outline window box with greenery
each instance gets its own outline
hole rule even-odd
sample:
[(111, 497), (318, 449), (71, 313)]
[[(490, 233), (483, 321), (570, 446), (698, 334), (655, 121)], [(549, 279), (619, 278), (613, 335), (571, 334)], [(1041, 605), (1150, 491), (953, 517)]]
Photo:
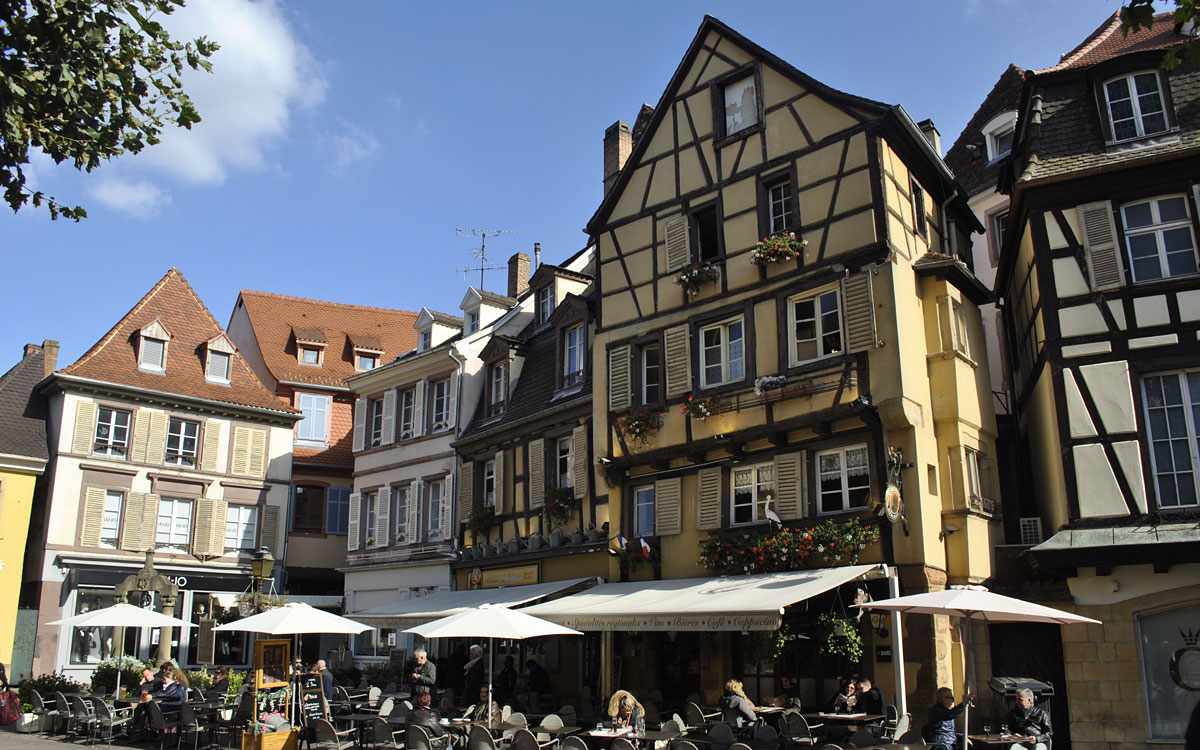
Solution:
[(571, 519), (576, 505), (573, 487), (555, 487), (547, 490), (543, 504), (543, 510), (551, 529), (564, 527)]
[(493, 506), (482, 506), (471, 511), (466, 521), (466, 528), (471, 531), (475, 544), (486, 539), (488, 532), (495, 522), (495, 510)]
[(629, 414), (619, 418), (616, 423), (617, 430), (628, 440), (643, 446), (651, 440), (662, 427), (663, 423), (663, 414), (648, 410)]
[(836, 566), (857, 564), (860, 552), (868, 545), (880, 541), (879, 527), (866, 525), (855, 519), (840, 522), (831, 520), (811, 530), (816, 545), (816, 550), (830, 563)]
[(709, 262), (689, 264), (680, 270), (676, 278), (676, 283), (683, 288), (686, 296), (695, 296), (704, 285), (716, 282), (720, 277), (720, 269), (716, 264)]
[(761, 239), (751, 254), (750, 259), (753, 264), (764, 267), (772, 263), (794, 260), (802, 257), (807, 240), (798, 240), (794, 232), (781, 232)]
[(729, 401), (721, 396), (719, 392), (714, 392), (710, 394), (698, 395), (689, 395), (680, 407), (680, 413), (688, 417), (702, 421), (708, 418), (728, 409), (730, 405)]
[(704, 541), (701, 548), (700, 563), (717, 575), (744, 575), (787, 571), (803, 569), (816, 544), (815, 536), (811, 531), (784, 528), (769, 534), (739, 534), (735, 536), (714, 536)]

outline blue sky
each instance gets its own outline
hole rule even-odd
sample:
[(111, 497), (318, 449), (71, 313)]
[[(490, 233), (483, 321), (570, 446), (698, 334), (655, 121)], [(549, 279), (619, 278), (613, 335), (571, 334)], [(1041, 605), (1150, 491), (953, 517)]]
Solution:
[[(456, 226), (520, 231), (488, 240), (489, 257), (497, 266), (540, 241), (546, 262), (559, 262), (585, 245), (582, 229), (601, 199), (602, 131), (619, 118), (631, 122), (643, 102), (655, 104), (707, 12), (820, 81), (850, 93), (904, 106), (916, 121), (932, 117), (948, 147), (1010, 61), (1031, 69), (1052, 65), (1120, 6), (1116, 0), (922, 0), (918, 2), (624, 2), (373, 2), (193, 0), (169, 22), (182, 35), (205, 34), (222, 44), (213, 74), (187, 78), (204, 121), (191, 132), (170, 132), (161, 145), (83, 175), (36, 157), (30, 167), (35, 186), (67, 204), (85, 204), (90, 216), (81, 223), (51, 222), (43, 211), (0, 212), (0, 252), (7, 281), (0, 302), (0, 372), (17, 360), (23, 343), (61, 340), (60, 368), (72, 362), (113, 325), (171, 266), (179, 267), (223, 326), (241, 288), (416, 311), (425, 306), (455, 314), (468, 283), (478, 284), (478, 273), (465, 275), (479, 240), (455, 234)], [(488, 272), (486, 288), (504, 293), (505, 272)]]

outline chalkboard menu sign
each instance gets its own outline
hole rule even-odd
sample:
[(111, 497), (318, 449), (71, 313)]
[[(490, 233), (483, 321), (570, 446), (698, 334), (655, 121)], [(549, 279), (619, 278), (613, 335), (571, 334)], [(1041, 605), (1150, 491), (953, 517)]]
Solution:
[(309, 680), (305, 680), (301, 691), (300, 712), (305, 726), (315, 720), (328, 718), (324, 695), (319, 675), (313, 675), (316, 679), (314, 688), (309, 686)]
[(300, 688), (302, 691), (313, 690), (323, 690), (322, 682), (322, 678), (321, 674), (305, 673), (298, 676), (300, 683)]

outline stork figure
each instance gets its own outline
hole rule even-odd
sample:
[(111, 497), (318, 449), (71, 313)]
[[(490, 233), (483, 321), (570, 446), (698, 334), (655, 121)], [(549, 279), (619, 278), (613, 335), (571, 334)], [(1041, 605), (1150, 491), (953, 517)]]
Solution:
[(764, 514), (768, 521), (776, 528), (781, 528), (783, 524), (782, 520), (778, 514), (770, 508), (773, 498), (773, 494), (768, 496), (764, 504)]

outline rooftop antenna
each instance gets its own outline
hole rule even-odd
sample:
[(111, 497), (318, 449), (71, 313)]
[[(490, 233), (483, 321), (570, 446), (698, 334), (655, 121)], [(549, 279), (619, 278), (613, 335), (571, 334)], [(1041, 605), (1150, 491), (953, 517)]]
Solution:
[(486, 270), (502, 270), (505, 266), (489, 265), (486, 253), (486, 238), (505, 234), (522, 234), (517, 230), (464, 228), (456, 226), (456, 233), (460, 236), (473, 236), (481, 239), (480, 247), (476, 250), (472, 251), (474, 259), (479, 262), (479, 266), (460, 269), (455, 269), (459, 272), (467, 273), (476, 270), (480, 272), (480, 290), (484, 290), (484, 274)]

